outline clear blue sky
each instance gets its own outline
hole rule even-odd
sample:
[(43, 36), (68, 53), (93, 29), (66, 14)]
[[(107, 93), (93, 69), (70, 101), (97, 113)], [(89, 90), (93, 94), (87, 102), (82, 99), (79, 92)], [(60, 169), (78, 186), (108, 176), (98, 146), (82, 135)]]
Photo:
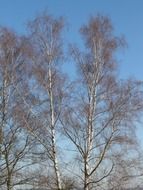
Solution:
[(139, 79), (143, 79), (143, 0), (0, 0), (0, 25), (8, 26), (20, 33), (25, 32), (25, 27), (27, 20), (31, 19), (37, 14), (41, 12), (46, 9), (52, 14), (56, 16), (65, 16), (69, 26), (69, 30), (67, 36), (69, 39), (74, 41), (78, 43), (79, 38), (78, 33), (78, 28), (84, 23), (88, 20), (89, 16), (99, 13), (109, 16), (111, 19), (115, 28), (117, 34), (124, 34), (128, 43), (128, 49), (122, 53), (119, 58), (120, 62), (120, 74), (124, 77), (132, 75), (136, 76)]

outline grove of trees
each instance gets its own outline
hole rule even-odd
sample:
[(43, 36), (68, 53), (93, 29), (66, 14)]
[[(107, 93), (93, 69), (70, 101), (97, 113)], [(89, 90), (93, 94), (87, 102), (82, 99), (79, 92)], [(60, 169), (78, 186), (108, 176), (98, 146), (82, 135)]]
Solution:
[[(79, 29), (83, 44), (78, 47), (78, 43), (74, 42), (67, 47), (66, 41), (63, 34), (64, 34), (65, 23), (63, 18), (56, 18), (46, 13), (45, 12), (28, 23), (28, 31), (26, 35), (19, 35), (12, 30), (4, 27), (0, 27), (0, 189), (3, 190), (68, 190), (119, 190), (123, 188), (135, 187), (142, 184), (142, 156), (140, 146), (136, 134), (137, 126), (141, 120), (143, 108), (143, 86), (142, 82), (134, 78), (124, 79), (120, 79), (118, 75), (118, 70), (117, 51), (127, 46), (124, 38), (115, 36), (113, 27), (109, 18), (101, 15), (91, 17), (87, 23)], [(71, 68), (65, 71), (65, 66), (68, 62), (72, 62), (77, 71), (74, 78), (69, 78), (69, 73), (75, 71)]]

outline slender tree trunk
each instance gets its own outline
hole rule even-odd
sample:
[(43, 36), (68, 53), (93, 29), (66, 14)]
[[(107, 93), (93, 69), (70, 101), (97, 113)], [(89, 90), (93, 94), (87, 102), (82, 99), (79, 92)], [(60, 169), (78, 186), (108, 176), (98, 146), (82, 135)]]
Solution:
[(6, 115), (7, 100), (7, 89), (6, 91), (7, 84), (7, 80), (5, 79), (3, 80), (2, 93), (2, 111), (1, 109), (2, 115), (1, 119), (0, 134), (0, 144), (2, 144), (3, 140), (3, 129), (5, 125)]
[(58, 166), (58, 162), (56, 150), (56, 146), (55, 143), (56, 145), (55, 140), (55, 131), (53, 128), (52, 133), (52, 144), (53, 158), (54, 168), (56, 177), (56, 181), (58, 190), (61, 190), (62, 188), (61, 183), (60, 174)]
[(89, 91), (89, 105), (88, 118), (87, 135), (87, 149), (85, 158), (84, 163), (85, 164), (84, 169), (84, 190), (89, 190), (90, 173), (90, 171), (92, 168), (92, 166), (90, 164), (90, 157), (93, 146), (93, 137), (94, 133), (93, 126), (93, 118), (96, 106), (96, 100), (95, 95), (96, 93), (95, 80), (91, 81), (93, 82), (92, 84), (91, 91)]
[(84, 163), (84, 190), (89, 190), (88, 184), (89, 180), (88, 170), (89, 168), (88, 167), (87, 158), (85, 158)]
[(12, 188), (11, 183), (12, 181), (11, 176), (12, 178), (9, 164), (8, 155), (8, 151), (6, 146), (5, 148), (5, 159), (6, 163), (7, 177), (6, 182), (7, 190), (12, 190)]
[(0, 119), (0, 126), (1, 124), (0, 129), (0, 157), (1, 155), (3, 139), (4, 134), (3, 133), (6, 123), (6, 118), (8, 103), (8, 96), (7, 89), (8, 83), (6, 74), (6, 70), (5, 72), (3, 81), (2, 90), (2, 107), (1, 111), (2, 115)]
[(2, 143), (3, 139), (3, 130), (6, 124), (6, 119), (8, 104), (8, 97), (9, 99), (7, 89), (8, 85), (7, 74), (7, 69), (4, 73), (4, 76), (2, 90), (2, 108), (1, 112), (2, 112), (0, 131), (0, 143)]
[(55, 118), (54, 103), (53, 97), (52, 84), (52, 77), (51, 68), (49, 68), (49, 84), (50, 86), (49, 91), (50, 101), (50, 105), (51, 121), (51, 127), (52, 143), (52, 153), (53, 157), (52, 159), (54, 160), (52, 160), (54, 164), (54, 168), (56, 177), (57, 190), (61, 190), (62, 188), (61, 182), (59, 169), (58, 164), (57, 153), (56, 148), (56, 144), (55, 129)]
[(8, 173), (7, 186), (7, 190), (12, 190), (11, 181), (11, 179)]

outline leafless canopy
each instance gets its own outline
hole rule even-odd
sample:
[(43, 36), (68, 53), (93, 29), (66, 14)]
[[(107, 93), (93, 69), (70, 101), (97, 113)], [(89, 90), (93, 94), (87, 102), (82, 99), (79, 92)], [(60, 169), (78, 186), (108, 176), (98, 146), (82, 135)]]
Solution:
[[(88, 190), (109, 189), (118, 190), (124, 187), (128, 187), (130, 180), (141, 175), (142, 163), (139, 157), (140, 153), (136, 133), (137, 122), (140, 121), (143, 105), (142, 82), (132, 78), (124, 80), (119, 79), (117, 71), (117, 50), (124, 48), (125, 44), (124, 38), (115, 36), (112, 24), (109, 18), (99, 15), (95, 17), (91, 17), (88, 23), (81, 27), (80, 31), (83, 41), (83, 46), (78, 48), (74, 45), (70, 45), (70, 52), (67, 56), (71, 57), (77, 69), (77, 74), (71, 83), (62, 70), (67, 59), (65, 59), (67, 53), (63, 35), (64, 23), (63, 18), (55, 18), (44, 13), (31, 21), (28, 25), (28, 34), (25, 36), (21, 36), (6, 28), (0, 28), (0, 139), (0, 189), (5, 190), (24, 189), (69, 190), (81, 189)], [(138, 184), (139, 180), (135, 182)]]

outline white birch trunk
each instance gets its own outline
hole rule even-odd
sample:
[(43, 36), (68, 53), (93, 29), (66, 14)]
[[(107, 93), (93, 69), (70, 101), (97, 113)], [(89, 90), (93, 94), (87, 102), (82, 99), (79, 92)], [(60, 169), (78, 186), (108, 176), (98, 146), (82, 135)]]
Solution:
[[(90, 157), (93, 146), (93, 135), (94, 137), (93, 121), (94, 115), (97, 103), (96, 100), (96, 94), (97, 88), (96, 84), (98, 83), (100, 73), (100, 69), (97, 61), (94, 63), (99, 70), (98, 71), (93, 77), (93, 81), (91, 81), (91, 84), (87, 84), (87, 85), (91, 85), (91, 87), (88, 93), (89, 95), (89, 112), (88, 119), (87, 140), (87, 154), (85, 162), (85, 174), (84, 178), (85, 178), (84, 190), (89, 190), (90, 175), (92, 168), (92, 166), (90, 166)], [(98, 57), (96, 48), (96, 44), (94, 48), (95, 58)]]
[(7, 106), (8, 108), (8, 96), (7, 89), (8, 83), (6, 74), (6, 70), (4, 73), (5, 73), (4, 76), (2, 90), (2, 111), (1, 109), (2, 115), (1, 119), (0, 124), (1, 122), (0, 131), (0, 154), (1, 156), (1, 151), (3, 140), (3, 131), (6, 124)]
[(53, 156), (52, 160), (54, 164), (55, 175), (56, 175), (57, 190), (61, 190), (62, 188), (60, 174), (58, 164), (58, 162), (56, 148), (56, 144), (55, 129), (55, 122), (54, 107), (53, 97), (52, 84), (52, 77), (51, 68), (49, 68), (49, 88), (50, 104), (50, 108), (51, 120), (51, 124), (50, 129), (51, 127), (52, 143), (52, 148), (51, 146)]

